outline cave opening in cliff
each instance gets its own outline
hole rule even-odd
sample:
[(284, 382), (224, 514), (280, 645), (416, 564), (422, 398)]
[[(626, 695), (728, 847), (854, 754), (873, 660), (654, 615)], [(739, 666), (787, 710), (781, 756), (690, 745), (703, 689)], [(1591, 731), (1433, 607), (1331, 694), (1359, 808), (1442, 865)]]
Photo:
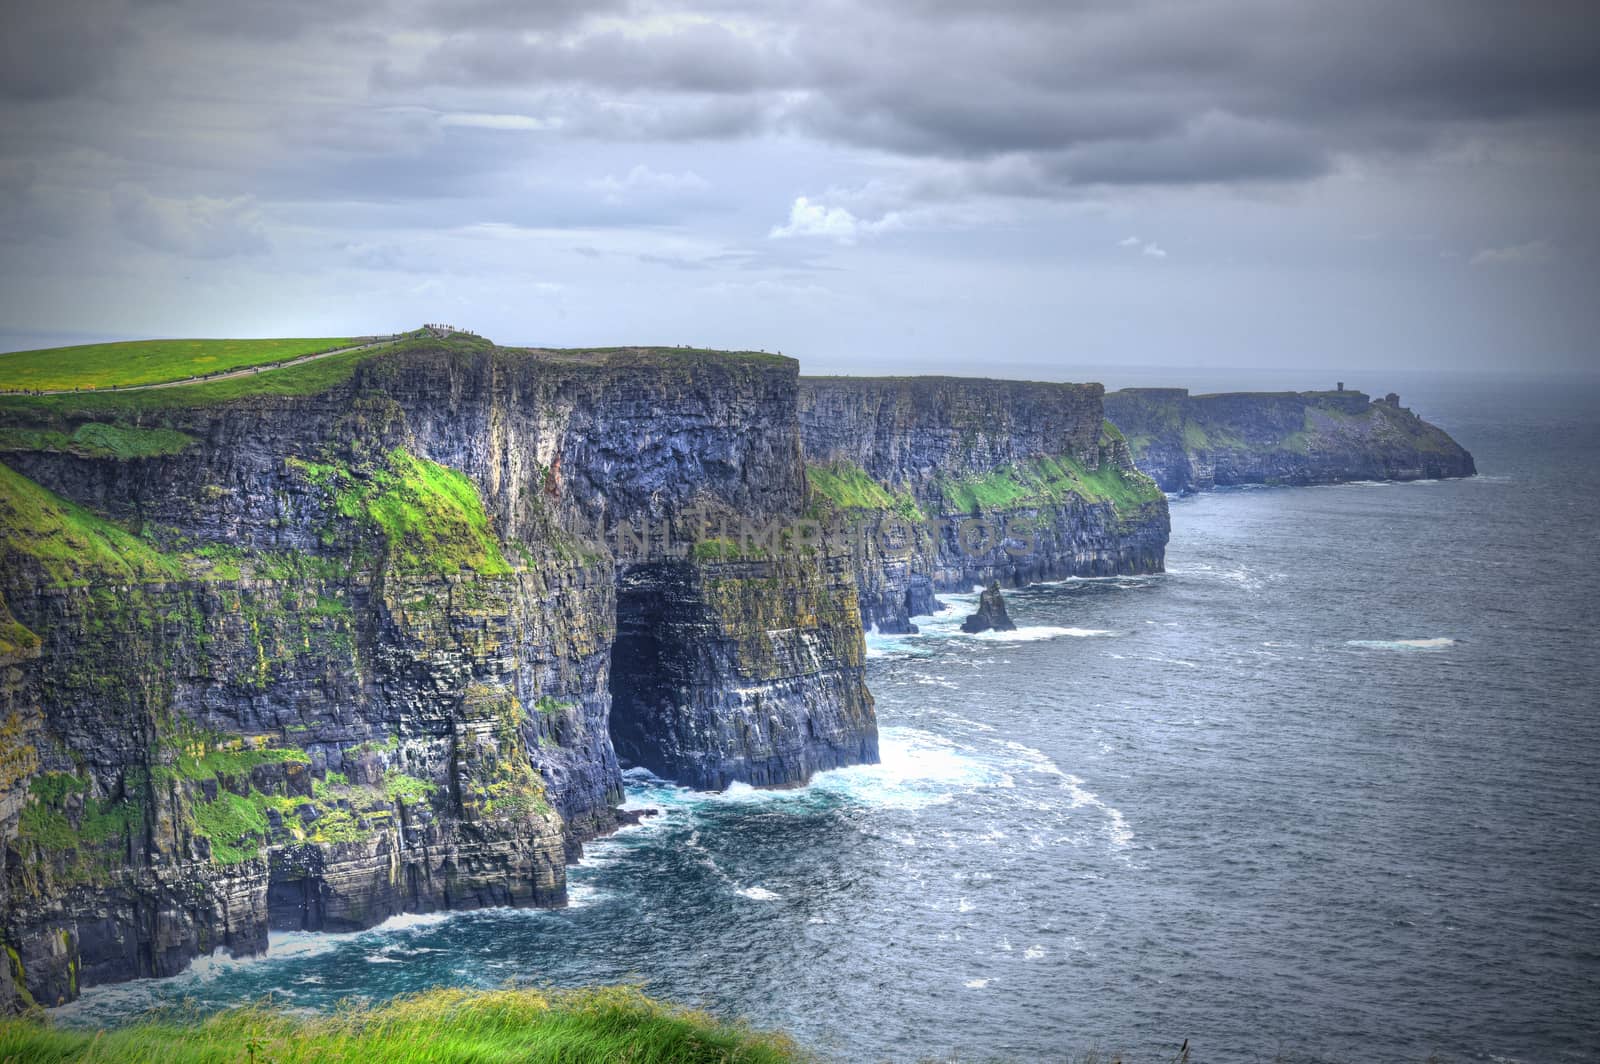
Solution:
[(675, 621), (675, 613), (681, 610), (688, 593), (687, 577), (679, 564), (659, 563), (632, 566), (623, 571), (618, 581), (616, 638), (612, 650), (609, 679), (611, 696), (610, 731), (617, 756), (623, 767), (643, 767), (664, 778), (679, 779), (684, 768), (677, 753), (683, 748), (677, 734), (685, 719), (680, 706), (693, 673), (692, 654), (681, 638), (683, 626)]

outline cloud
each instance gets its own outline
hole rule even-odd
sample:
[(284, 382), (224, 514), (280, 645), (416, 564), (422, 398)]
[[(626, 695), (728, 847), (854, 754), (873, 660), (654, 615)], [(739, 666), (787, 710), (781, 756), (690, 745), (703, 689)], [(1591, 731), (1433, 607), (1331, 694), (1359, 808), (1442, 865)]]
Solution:
[(1117, 246), (1136, 251), (1147, 257), (1162, 259), (1168, 258), (1168, 253), (1165, 249), (1154, 243), (1142, 240), (1136, 236), (1128, 236), (1117, 242)]
[(900, 226), (898, 215), (890, 214), (876, 221), (862, 220), (844, 207), (813, 203), (807, 196), (798, 196), (792, 204), (788, 222), (769, 230), (769, 238), (778, 239), (801, 237), (816, 237), (832, 239), (844, 244), (854, 243), (859, 236), (880, 233)]
[(1469, 265), (1481, 267), (1507, 267), (1537, 265), (1552, 262), (1556, 256), (1555, 248), (1543, 239), (1530, 241), (1519, 245), (1480, 249), (1469, 258)]
[(903, 156), (968, 163), (971, 195), (1061, 197), (1083, 187), (1305, 181), (1331, 173), (1343, 155), (1418, 153), (1468, 126), (1600, 110), (1600, 69), (1590, 61), (1600, 37), (1580, 0), (1538, 0), (1536, 14), (1489, 0), (1420, 0), (1397, 8), (1377, 0), (1331, 4), (1222, 0), (1049, 3), (1021, 0), (964, 8), (947, 0), (893, 0), (852, 8), (824, 5), (798, 9), (747, 0), (709, 4), (666, 0), (644, 16), (561, 20), (560, 27), (536, 34), (506, 33), (498, 23), (452, 32), (411, 62), (382, 65), (379, 80), (394, 90), (425, 91), (432, 87), (558, 95), (591, 120), (570, 125), (575, 135), (677, 139), (738, 138), (776, 131)]
[(270, 248), (259, 211), (251, 197), (224, 199), (201, 197), (180, 200), (153, 196), (141, 188), (121, 184), (112, 191), (113, 216), (124, 235), (150, 248), (189, 258), (212, 259), (264, 253)]
[(542, 118), (528, 115), (461, 112), (440, 114), (439, 121), (440, 126), (510, 131), (544, 131), (560, 128), (560, 119)]
[(709, 188), (709, 183), (692, 170), (686, 170), (679, 173), (656, 171), (642, 163), (631, 168), (625, 176), (619, 177), (609, 174), (604, 177), (589, 182), (589, 186), (605, 192), (614, 197), (631, 192), (670, 193), (703, 191)]

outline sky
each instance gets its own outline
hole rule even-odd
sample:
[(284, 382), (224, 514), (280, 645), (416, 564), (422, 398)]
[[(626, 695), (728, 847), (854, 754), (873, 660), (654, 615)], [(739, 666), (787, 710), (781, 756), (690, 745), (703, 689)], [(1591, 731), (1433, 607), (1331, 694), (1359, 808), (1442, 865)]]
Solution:
[(1344, 369), (1592, 371), (1600, 367), (1600, 19), (1591, 0), (906, 0), (779, 2), (775, 0), (7, 0), (0, 54), (0, 350), (118, 338), (369, 334), (446, 321), (514, 345), (684, 344), (783, 351), (812, 372), (994, 372), (1072, 380), (1075, 367), (1261, 367), (1304, 375)]

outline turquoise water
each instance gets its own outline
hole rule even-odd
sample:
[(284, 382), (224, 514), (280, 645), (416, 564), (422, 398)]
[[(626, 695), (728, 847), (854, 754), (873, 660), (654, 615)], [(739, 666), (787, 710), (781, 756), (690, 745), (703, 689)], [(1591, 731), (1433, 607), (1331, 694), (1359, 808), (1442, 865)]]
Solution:
[(404, 918), (355, 936), (276, 935), (264, 960), (206, 960), (178, 979), (92, 989), (61, 1014), (68, 1023), (107, 1023), (156, 1004), (222, 1005), (265, 996), (310, 1009), (440, 984), (640, 982), (656, 994), (778, 1026), (836, 1059), (1045, 1058), (1095, 1047), (1165, 1062), (1187, 1038), (1199, 1063), (1284, 1058), (1309, 1061), (1594, 1061), (1600, 1041), (1600, 723), (1595, 719), (1598, 579), (1587, 551), (1600, 518), (1600, 442), (1593, 391), (1466, 383), (1422, 393), (1418, 408), (1473, 450), (1483, 475), (1471, 481), (1226, 492), (1174, 502), (1169, 572), (1157, 577), (1064, 582), (1007, 594), (1019, 633), (968, 638), (956, 630), (971, 601), (958, 596), (916, 636), (869, 638), (871, 682), (883, 727), (884, 764), (824, 774), (802, 791), (693, 793), (635, 774), (628, 801), (662, 814), (596, 845), (572, 872), (572, 908)]

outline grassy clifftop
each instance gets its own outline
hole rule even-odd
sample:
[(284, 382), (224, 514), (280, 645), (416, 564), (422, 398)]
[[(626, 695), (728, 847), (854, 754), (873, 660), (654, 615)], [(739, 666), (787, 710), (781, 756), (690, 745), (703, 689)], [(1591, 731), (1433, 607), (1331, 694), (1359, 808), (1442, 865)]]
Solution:
[(372, 1008), (351, 1007), (329, 1016), (310, 1017), (261, 1006), (232, 1010), (199, 1022), (156, 1020), (105, 1032), (58, 1031), (33, 1020), (0, 1021), (0, 1059), (49, 1064), (94, 1060), (106, 1064), (195, 1064), (237, 1061), (283, 1064), (453, 1064), (544, 1060), (574, 1063), (628, 1061), (638, 1064), (778, 1064), (806, 1059), (789, 1038), (723, 1022), (707, 1014), (665, 1006), (628, 987), (569, 992), (435, 990)]
[(122, 387), (179, 380), (265, 364), (348, 346), (358, 342), (350, 338), (331, 338), (142, 340), (64, 347), (0, 354), (0, 391)]

